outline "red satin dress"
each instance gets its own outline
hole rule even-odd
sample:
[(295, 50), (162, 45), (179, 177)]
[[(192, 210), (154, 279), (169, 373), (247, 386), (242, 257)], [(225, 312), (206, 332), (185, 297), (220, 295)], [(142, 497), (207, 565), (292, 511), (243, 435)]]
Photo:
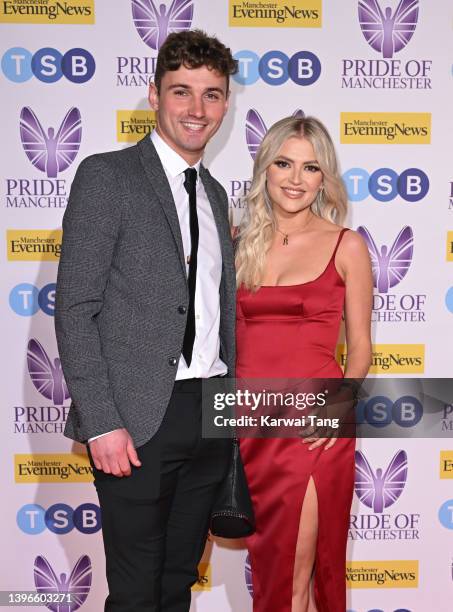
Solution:
[[(314, 591), (318, 612), (346, 612), (345, 562), (349, 516), (353, 493), (355, 439), (340, 438), (327, 452), (323, 446), (311, 451), (299, 438), (245, 438), (240, 440), (240, 447), (255, 511), (256, 533), (247, 540), (252, 570), (254, 598), (253, 612), (291, 612), (294, 563), (302, 505), (309, 478), (313, 478), (317, 491), (319, 520), (314, 579)], [(306, 283), (289, 286), (262, 286), (255, 294), (240, 287), (237, 299), (237, 378), (339, 378), (344, 374), (334, 358), (344, 304), (345, 286), (335, 267), (335, 253), (346, 229), (342, 229), (328, 265), (319, 277)]]

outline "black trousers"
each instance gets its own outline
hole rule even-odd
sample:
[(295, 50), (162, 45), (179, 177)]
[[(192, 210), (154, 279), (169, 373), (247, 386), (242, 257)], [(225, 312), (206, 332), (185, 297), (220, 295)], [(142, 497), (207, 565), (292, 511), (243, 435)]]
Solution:
[(94, 469), (95, 483), (100, 503), (109, 593), (105, 605), (105, 612), (189, 612), (191, 597), (191, 587), (198, 578), (197, 567), (202, 555), (208, 531), (211, 509), (220, 483), (226, 474), (231, 456), (231, 440), (202, 439), (201, 434), (201, 381), (192, 379), (188, 381), (176, 381), (173, 393), (160, 429), (151, 440), (137, 450), (142, 466), (134, 469), (130, 477), (118, 478)]

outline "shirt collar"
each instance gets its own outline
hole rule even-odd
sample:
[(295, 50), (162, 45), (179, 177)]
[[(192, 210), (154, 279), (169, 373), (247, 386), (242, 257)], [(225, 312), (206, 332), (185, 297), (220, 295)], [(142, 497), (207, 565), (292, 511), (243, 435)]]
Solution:
[[(187, 162), (162, 139), (157, 132), (157, 130), (152, 130), (150, 137), (162, 164), (167, 174), (174, 178), (181, 174), (189, 167)], [(197, 177), (198, 179), (201, 160), (199, 160), (194, 166), (190, 166), (197, 170)]]

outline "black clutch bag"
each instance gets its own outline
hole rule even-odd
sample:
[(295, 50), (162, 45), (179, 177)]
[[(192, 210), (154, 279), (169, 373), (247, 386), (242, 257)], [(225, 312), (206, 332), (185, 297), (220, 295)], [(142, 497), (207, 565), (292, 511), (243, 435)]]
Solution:
[(232, 460), (227, 474), (220, 487), (211, 515), (211, 523), (210, 530), (213, 535), (226, 538), (240, 538), (252, 535), (255, 530), (255, 521), (253, 509), (242, 460), (240, 454), (238, 441), (234, 437), (232, 447)]

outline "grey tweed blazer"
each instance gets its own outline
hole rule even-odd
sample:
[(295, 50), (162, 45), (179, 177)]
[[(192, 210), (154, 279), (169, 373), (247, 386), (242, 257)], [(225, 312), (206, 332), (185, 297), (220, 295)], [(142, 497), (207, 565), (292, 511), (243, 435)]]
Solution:
[[(80, 164), (72, 185), (68, 206), (63, 219), (63, 243), (57, 281), (55, 320), (58, 347), (64, 374), (72, 400), (64, 435), (81, 442), (112, 429), (126, 427), (138, 447), (147, 442), (159, 428), (171, 396), (182, 346), (187, 315), (180, 312), (179, 306), (188, 306), (188, 290), (182, 241), (177, 213), (170, 187), (159, 158), (149, 136), (134, 146), (123, 150), (90, 156)], [(220, 325), (221, 358), (227, 363), (230, 377), (234, 375), (235, 272), (228, 220), (227, 193), (202, 165), (200, 176), (211, 205), (220, 241), (223, 265), (220, 293), (221, 316)], [(203, 275), (203, 262), (199, 261), (198, 268)]]

